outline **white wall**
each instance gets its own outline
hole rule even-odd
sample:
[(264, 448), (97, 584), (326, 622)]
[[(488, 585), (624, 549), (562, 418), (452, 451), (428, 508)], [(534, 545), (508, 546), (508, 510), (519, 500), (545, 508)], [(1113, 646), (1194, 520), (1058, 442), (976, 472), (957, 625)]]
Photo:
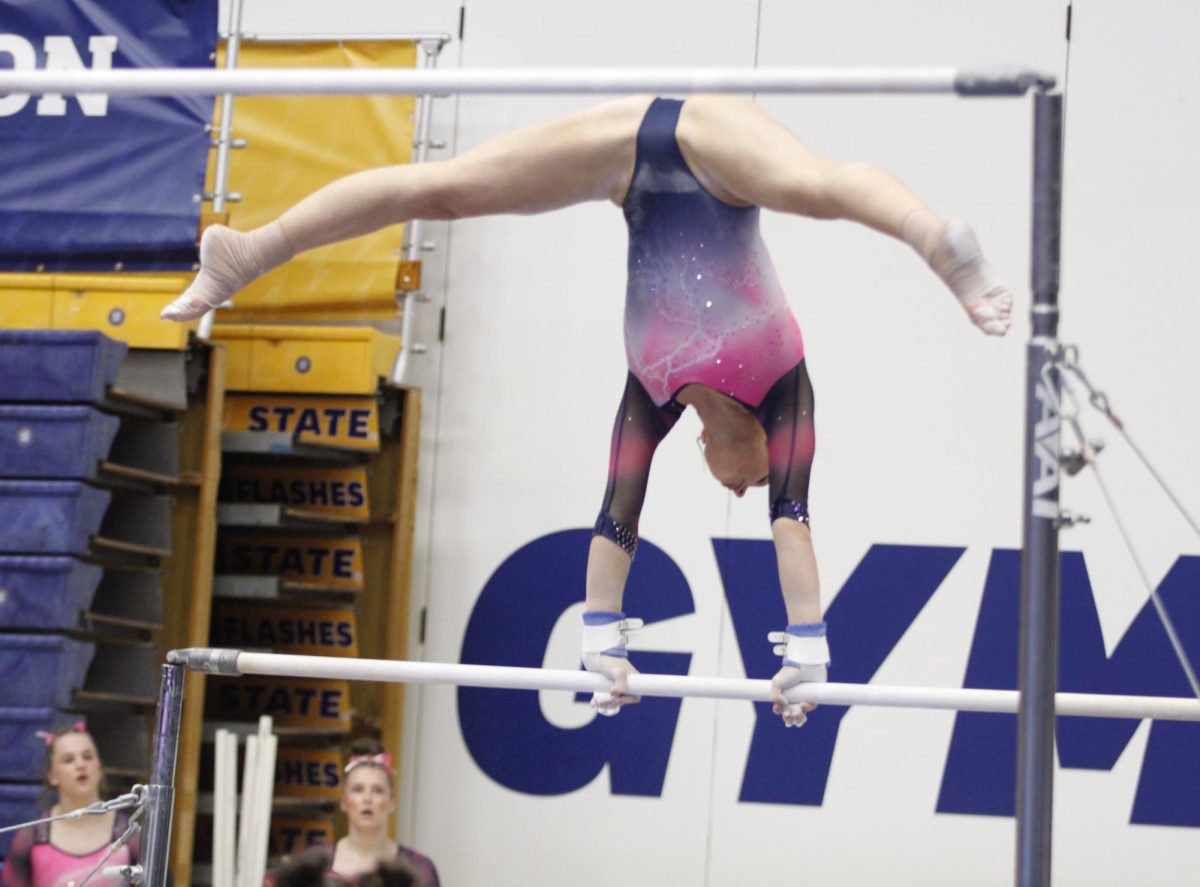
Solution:
[[(547, 0), (467, 1), (464, 39), (457, 40), (459, 4), (342, 0), (333, 16), (325, 3), (249, 0), (248, 30), (450, 31), (444, 66), (873, 65), (1029, 66), (1059, 75), (1068, 95), (1062, 288), (1063, 340), (1080, 343), (1087, 369), (1193, 509), (1200, 495), (1194, 456), (1196, 355), (1190, 344), (1200, 317), (1188, 255), (1200, 232), (1200, 182), (1189, 165), (1200, 137), (1200, 70), (1194, 60), (1200, 13), (1185, 0), (1077, 2), (1072, 43), (1064, 41), (1065, 7), (1045, 0), (858, 3), (764, 1), (567, 4)], [(880, 684), (962, 686), (992, 550), (1020, 546), (1024, 359), (1028, 289), (1031, 101), (771, 96), (761, 102), (821, 153), (890, 167), (941, 212), (970, 218), (992, 260), (1017, 292), (1019, 318), (1009, 339), (987, 341), (970, 328), (948, 294), (907, 249), (849, 225), (765, 217), (764, 231), (804, 333), (819, 406), (819, 443), (811, 500), (826, 599), (831, 602), (871, 545), (956, 546), (967, 550), (873, 678)], [(423, 688), (411, 695), (405, 838), (437, 860), (445, 885), (752, 884), (808, 878), (827, 884), (1004, 884), (1012, 882), (1013, 823), (1006, 817), (935, 813), (955, 717), (951, 714), (855, 709), (843, 719), (821, 807), (738, 802), (754, 719), (750, 706), (687, 701), (682, 707), (662, 797), (614, 796), (605, 774), (571, 795), (536, 797), (505, 788), (480, 771), (464, 743), (453, 689)], [(475, 220), (431, 229), (440, 251), (426, 262), (428, 289), (447, 310), (447, 337), (417, 368), (427, 389), (417, 587), (429, 606), (425, 659), (457, 662), (467, 621), (489, 576), (517, 549), (548, 533), (591, 525), (604, 488), (609, 428), (624, 377), (621, 326), (625, 234), (615, 208), (591, 204), (545, 217)], [(744, 676), (713, 553), (713, 537), (768, 539), (763, 491), (735, 501), (704, 475), (692, 441), (699, 426), (689, 415), (660, 449), (641, 530), (681, 567), (695, 600), (695, 613), (648, 627), (637, 647), (692, 652), (691, 673)], [(1056, 784), (1055, 873), (1062, 884), (1189, 883), (1196, 829), (1128, 824), (1149, 726), (1143, 723), (1113, 771), (1060, 770)], [(1109, 653), (1146, 600), (1090, 478), (1069, 482), (1065, 502), (1096, 520), (1063, 536), (1063, 548), (1084, 551)], [(1091, 423), (1112, 445), (1103, 457), (1155, 583), (1182, 554), (1200, 550), (1147, 487), (1111, 431)], [(466, 97), (438, 102), (436, 128), (461, 151), (509, 129), (581, 106), (583, 97)], [(570, 610), (547, 643), (546, 666), (575, 668), (576, 642)], [(585, 728), (591, 716), (580, 703), (543, 693), (542, 711), (557, 726)], [(839, 647), (854, 643), (846, 627), (832, 640), (836, 674)], [(546, 766), (542, 748), (528, 748), (528, 767)]]

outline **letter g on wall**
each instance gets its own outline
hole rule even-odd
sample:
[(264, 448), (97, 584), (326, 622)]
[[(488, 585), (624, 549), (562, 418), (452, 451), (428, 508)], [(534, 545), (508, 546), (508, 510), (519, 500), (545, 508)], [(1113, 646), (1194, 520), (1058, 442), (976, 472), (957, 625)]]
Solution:
[[(581, 729), (562, 729), (548, 722), (542, 714), (537, 692), (463, 687), (458, 690), (459, 719), (465, 743), (475, 763), (493, 780), (515, 791), (542, 796), (572, 792), (591, 783), (607, 763), (613, 794), (661, 796), (682, 699), (647, 698), (613, 718), (597, 717)], [(591, 530), (579, 529), (548, 534), (525, 545), (505, 560), (488, 580), (475, 605), (465, 631), (461, 663), (541, 668), (552, 629), (564, 611), (582, 600)], [(678, 565), (659, 548), (642, 539), (628, 579), (625, 596), (626, 610), (649, 623), (695, 612), (691, 591)], [(633, 651), (630, 659), (641, 672), (687, 675), (691, 654)]]

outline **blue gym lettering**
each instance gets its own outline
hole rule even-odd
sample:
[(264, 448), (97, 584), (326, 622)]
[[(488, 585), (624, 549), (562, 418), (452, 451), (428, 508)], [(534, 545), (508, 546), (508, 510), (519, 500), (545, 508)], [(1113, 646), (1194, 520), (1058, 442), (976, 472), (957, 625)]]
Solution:
[[(457, 700), (463, 737), (475, 762), (490, 778), (513, 790), (538, 795), (564, 794), (589, 784), (608, 763), (613, 794), (661, 795), (679, 712), (679, 700), (646, 699), (613, 718), (596, 718), (583, 729), (557, 729), (543, 717), (536, 693), (460, 687)], [(590, 529), (552, 533), (526, 544), (503, 561), (484, 586), (465, 629), (461, 662), (541, 667), (550, 633), (563, 612), (580, 601)], [(962, 556), (962, 547), (873, 545), (834, 597), (826, 615), (834, 647), (831, 681), (868, 683)], [(1109, 658), (1082, 554), (1062, 553), (1062, 691), (1188, 697), (1190, 690), (1149, 602), (1131, 624)], [(782, 729), (767, 703), (758, 704), (739, 799), (746, 802), (821, 805), (840, 723), (848, 708), (825, 705), (799, 732)], [(1015, 715), (957, 714), (936, 812), (1012, 816), (1014, 807)], [(713, 546), (746, 675), (761, 678), (773, 675), (778, 662), (764, 636), (785, 622), (771, 541), (715, 538)], [(1200, 827), (1200, 724), (1153, 721), (1129, 820), (1134, 824)], [(991, 559), (963, 687), (1010, 689), (1016, 688), (1020, 552), (996, 549)], [(626, 586), (626, 611), (651, 623), (694, 611), (693, 596), (681, 572), (667, 554), (643, 538)], [(1122, 719), (1060, 718), (1057, 727), (1058, 754), (1063, 767), (1111, 770), (1140, 723)], [(1200, 596), (1200, 557), (1180, 557), (1157, 590), (1174, 616), (1186, 648), (1200, 649)], [(629, 655), (640, 671), (686, 675), (690, 655), (635, 649)], [(526, 750), (533, 748), (543, 765), (531, 768)]]

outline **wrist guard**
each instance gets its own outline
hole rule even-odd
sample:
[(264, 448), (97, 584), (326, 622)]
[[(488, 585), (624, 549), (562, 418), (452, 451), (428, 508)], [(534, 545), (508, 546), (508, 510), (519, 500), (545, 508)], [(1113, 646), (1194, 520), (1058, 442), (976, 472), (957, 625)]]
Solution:
[(600, 656), (628, 657), (627, 645), (630, 633), (642, 627), (644, 621), (634, 618), (626, 618), (624, 613), (607, 611), (584, 612), (581, 651), (582, 664), (588, 671), (600, 671)]
[(782, 666), (798, 668), (801, 673), (801, 681), (826, 681), (830, 655), (826, 635), (826, 623), (822, 621), (817, 623), (789, 625), (785, 632), (773, 632), (768, 635), (768, 640), (775, 645), (773, 652), (782, 657)]

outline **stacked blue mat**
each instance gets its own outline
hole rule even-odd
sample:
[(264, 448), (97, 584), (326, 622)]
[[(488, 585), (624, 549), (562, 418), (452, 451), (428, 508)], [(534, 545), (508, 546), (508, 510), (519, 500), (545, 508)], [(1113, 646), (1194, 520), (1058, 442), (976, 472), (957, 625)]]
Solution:
[[(127, 354), (127, 346), (97, 332), (83, 331), (0, 331), (0, 826), (36, 818), (44, 768), (44, 743), (35, 735), (78, 719), (64, 712), (76, 688), (82, 687), (95, 651), (94, 644), (67, 636), (80, 627), (80, 613), (89, 609), (104, 570), (81, 559), (99, 528), (111, 499), (111, 493), (90, 484), (112, 444), (121, 420), (99, 409)], [(10, 835), (0, 836), (0, 856), (7, 851)]]

